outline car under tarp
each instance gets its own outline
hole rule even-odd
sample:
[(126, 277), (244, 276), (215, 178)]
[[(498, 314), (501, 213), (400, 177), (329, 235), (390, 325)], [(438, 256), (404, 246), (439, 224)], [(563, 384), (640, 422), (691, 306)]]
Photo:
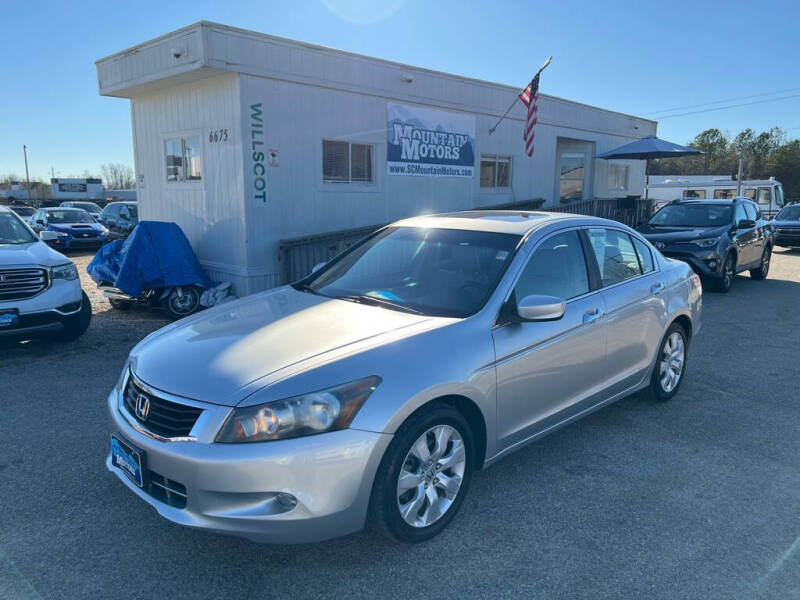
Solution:
[(178, 225), (171, 222), (141, 221), (125, 240), (116, 240), (102, 247), (88, 265), (87, 270), (92, 279), (99, 284), (110, 284), (135, 299), (145, 290), (194, 285), (207, 290), (217, 285), (204, 272), (186, 236)]

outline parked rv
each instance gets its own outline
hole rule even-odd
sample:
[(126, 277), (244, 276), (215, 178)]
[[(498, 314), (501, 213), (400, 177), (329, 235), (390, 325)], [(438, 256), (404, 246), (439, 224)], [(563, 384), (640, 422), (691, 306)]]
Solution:
[[(655, 176), (650, 177), (647, 189), (649, 198), (655, 200), (656, 211), (675, 199), (713, 200), (732, 199), (737, 196), (738, 184), (731, 176), (681, 176), (677, 175)], [(772, 218), (781, 210), (785, 202), (782, 184), (773, 178), (766, 180), (741, 180), (741, 195), (757, 203), (765, 218)]]

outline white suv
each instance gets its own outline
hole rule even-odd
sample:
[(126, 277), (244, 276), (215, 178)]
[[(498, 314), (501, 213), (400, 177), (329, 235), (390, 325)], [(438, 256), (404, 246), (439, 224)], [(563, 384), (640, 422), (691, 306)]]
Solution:
[(50, 236), (55, 237), (55, 232), (43, 231), (40, 239), (21, 218), (8, 208), (0, 205), (0, 337), (45, 333), (49, 333), (60, 339), (67, 340), (75, 339), (85, 332), (91, 320), (91, 306), (88, 298), (81, 288), (76, 266), (66, 257), (48, 246), (45, 242)]

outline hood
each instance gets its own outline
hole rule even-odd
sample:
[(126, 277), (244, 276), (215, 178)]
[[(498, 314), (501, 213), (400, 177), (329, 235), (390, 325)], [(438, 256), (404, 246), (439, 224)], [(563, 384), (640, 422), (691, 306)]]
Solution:
[(131, 365), (138, 378), (153, 387), (177, 395), (210, 403), (234, 406), (248, 394), (242, 389), (248, 384), (271, 375), (272, 381), (318, 366), (323, 363), (375, 344), (387, 343), (451, 321), (452, 319), (422, 316), (300, 292), (288, 286), (219, 306), (161, 329), (142, 341), (131, 353)]
[(641, 233), (651, 242), (659, 241), (667, 243), (682, 241), (689, 241), (701, 238), (717, 237), (726, 233), (731, 228), (728, 226), (709, 228), (678, 227), (666, 226), (656, 227), (645, 224), (636, 229)]
[(0, 268), (7, 267), (31, 267), (38, 266), (49, 267), (68, 263), (71, 261), (62, 254), (52, 249), (44, 242), (38, 241), (25, 244), (0, 244)]
[(75, 231), (85, 231), (89, 229), (93, 231), (100, 232), (103, 230), (103, 226), (99, 223), (85, 223), (63, 224), (48, 224), (48, 229), (54, 231), (64, 232), (72, 234)]
[(789, 228), (800, 228), (800, 220), (783, 220), (773, 219), (772, 223), (774, 227)]

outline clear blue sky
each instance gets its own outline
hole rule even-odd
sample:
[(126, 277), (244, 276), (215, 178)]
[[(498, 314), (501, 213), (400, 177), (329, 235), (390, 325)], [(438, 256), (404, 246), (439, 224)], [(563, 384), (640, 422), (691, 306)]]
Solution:
[[(638, 2), (439, 1), (385, 0), (164, 1), (150, 2), (0, 0), (0, 173), (24, 174), (21, 145), (28, 144), (31, 177), (66, 176), (96, 170), (102, 162), (133, 163), (128, 100), (98, 96), (94, 60), (181, 27), (204, 19), (439, 70), (523, 87), (543, 60), (552, 53), (555, 61), (542, 77), (542, 92), (637, 115), (654, 117), (655, 111), (784, 90), (790, 91), (728, 104), (800, 94), (800, 66), (797, 36), (800, 8), (797, 2), (682, 1)], [(748, 126), (759, 131), (779, 124), (792, 137), (800, 137), (800, 96), (788, 99), (699, 114), (659, 120), (659, 136), (684, 143), (705, 127), (715, 127), (734, 133)]]

